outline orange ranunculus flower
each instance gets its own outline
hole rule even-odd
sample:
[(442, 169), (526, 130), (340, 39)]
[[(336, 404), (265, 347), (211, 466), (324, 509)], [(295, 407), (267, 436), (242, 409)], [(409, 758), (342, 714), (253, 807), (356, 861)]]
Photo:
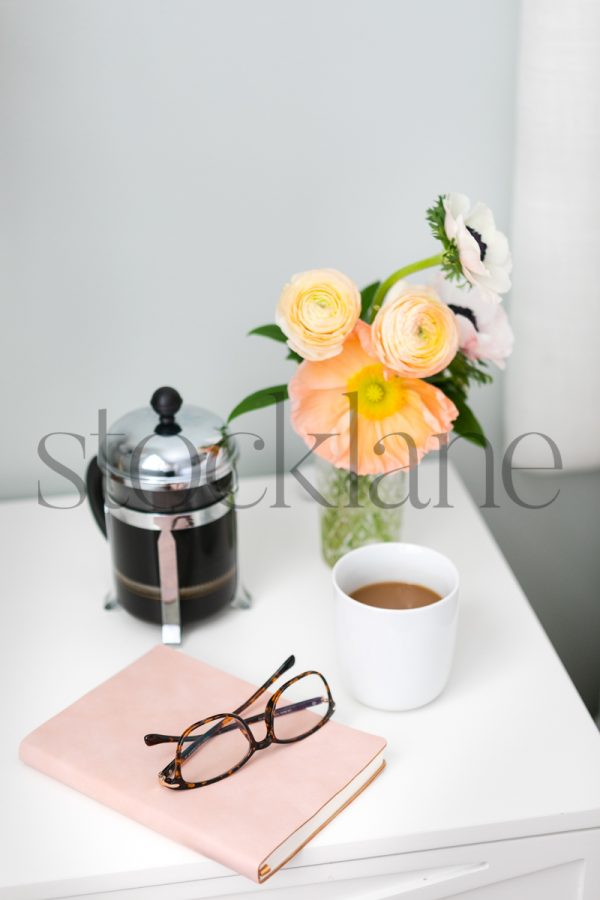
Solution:
[[(419, 461), (425, 453), (439, 446), (435, 436), (450, 431), (458, 410), (442, 391), (420, 379), (401, 377), (386, 369), (372, 351), (370, 327), (360, 320), (345, 343), (341, 354), (331, 359), (318, 362), (303, 361), (290, 381), (291, 421), (298, 434), (312, 447), (317, 433), (332, 435), (315, 449), (316, 454), (341, 468), (353, 469), (360, 475), (386, 473), (399, 468), (405, 468)], [(349, 394), (354, 394), (357, 412), (356, 447), (351, 455), (351, 408)]]
[(459, 341), (458, 329), (453, 312), (441, 300), (433, 287), (411, 284), (407, 282), (398, 282), (389, 292), (383, 305), (376, 316), (372, 328), (372, 339), (375, 352), (384, 365), (405, 377), (424, 378), (442, 371), (452, 361), (458, 349)]

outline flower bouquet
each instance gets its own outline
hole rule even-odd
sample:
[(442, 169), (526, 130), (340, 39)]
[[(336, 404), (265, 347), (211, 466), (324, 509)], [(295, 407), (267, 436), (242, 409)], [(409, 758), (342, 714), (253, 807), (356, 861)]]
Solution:
[[(347, 550), (371, 541), (399, 539), (404, 473), (431, 450), (438, 449), (451, 431), (483, 447), (486, 442), (481, 426), (466, 402), (470, 385), (490, 383), (489, 362), (503, 368), (514, 338), (499, 296), (510, 288), (511, 256), (506, 236), (497, 230), (491, 210), (480, 202), (472, 206), (463, 194), (451, 193), (440, 197), (425, 214), (434, 238), (442, 244), (439, 253), (400, 268), (383, 281), (374, 282), (360, 291), (348, 276), (331, 268), (297, 273), (283, 289), (276, 310), (276, 323), (261, 326), (249, 332), (288, 344), (288, 358), (298, 365), (288, 384), (262, 389), (246, 397), (230, 414), (229, 421), (246, 412), (290, 398), (292, 426), (318, 458), (320, 474), (322, 547), (326, 561), (332, 564)], [(406, 280), (410, 275), (433, 267), (439, 271), (430, 283), (416, 284)]]

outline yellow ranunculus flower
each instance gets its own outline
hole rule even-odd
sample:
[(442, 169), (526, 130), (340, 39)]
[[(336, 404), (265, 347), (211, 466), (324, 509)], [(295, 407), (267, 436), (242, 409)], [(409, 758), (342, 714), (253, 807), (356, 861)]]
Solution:
[(406, 377), (425, 378), (443, 370), (453, 360), (458, 348), (459, 336), (454, 314), (441, 300), (432, 287), (399, 282), (389, 290), (384, 304), (375, 317), (372, 328), (372, 340), (376, 354), (386, 367)]
[(276, 312), (276, 321), (288, 339), (289, 347), (307, 360), (318, 361), (334, 357), (340, 353), (345, 340), (354, 328), (359, 317), (361, 305), (360, 293), (354, 282), (341, 272), (330, 269), (308, 270), (293, 276), (289, 283), (283, 288)]

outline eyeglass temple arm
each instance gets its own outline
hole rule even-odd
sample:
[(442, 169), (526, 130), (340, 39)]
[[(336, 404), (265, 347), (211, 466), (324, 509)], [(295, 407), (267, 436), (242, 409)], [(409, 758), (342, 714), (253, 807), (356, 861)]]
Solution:
[(232, 712), (238, 715), (253, 704), (265, 691), (287, 671), (295, 664), (295, 657), (292, 653), (285, 661), (267, 681), (260, 687), (256, 691), (248, 700)]
[[(277, 670), (262, 686), (257, 689), (253, 695), (233, 712), (238, 715), (254, 703), (282, 674), (290, 669), (295, 663), (295, 657), (292, 653)], [(160, 743), (173, 742), (179, 742), (181, 736), (149, 734), (143, 737), (145, 742), (148, 746)], [(222, 723), (219, 723), (208, 731), (204, 737), (206, 738), (223, 729)]]
[[(304, 710), (313, 706), (329, 702), (328, 698), (318, 697), (309, 699), (292, 704), (273, 710), (273, 715), (276, 717)], [(185, 741), (196, 741), (198, 745), (204, 742), (218, 732), (221, 734), (232, 731), (240, 726), (236, 723), (225, 726), (219, 723), (203, 735), (190, 735), (183, 739)], [(149, 747), (160, 743), (177, 742), (181, 741), (181, 736), (157, 734), (148, 734), (143, 737), (145, 742)], [(263, 721), (265, 717), (264, 712), (245, 719), (247, 724), (251, 724)]]

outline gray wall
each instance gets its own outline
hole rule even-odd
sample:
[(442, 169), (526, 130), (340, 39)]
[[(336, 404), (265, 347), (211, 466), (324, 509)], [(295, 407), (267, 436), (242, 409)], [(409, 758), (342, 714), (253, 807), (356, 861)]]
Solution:
[(530, 510), (508, 503), (486, 514), (487, 521), (586, 704), (593, 714), (597, 713), (600, 690), (600, 472), (564, 473), (553, 475), (522, 472), (515, 475), (515, 485), (521, 497), (531, 504), (545, 504), (559, 491), (556, 501), (545, 509)]
[[(0, 81), (5, 195), (0, 206), (6, 251), (0, 274), (9, 327), (4, 331), (3, 378), (19, 384), (4, 410), (18, 425), (18, 446), (11, 446), (11, 475), (3, 496), (30, 496), (41, 476), (45, 491), (64, 489), (64, 482), (41, 469), (35, 452), (40, 435), (52, 431), (95, 432), (97, 408), (108, 407), (109, 419), (146, 402), (155, 385), (173, 382), (185, 398), (226, 414), (247, 391), (286, 380), (292, 370), (278, 347), (245, 335), (252, 326), (271, 321), (280, 288), (291, 273), (315, 266), (335, 266), (362, 285), (436, 249), (423, 218), (425, 209), (439, 191), (462, 189), (489, 201), (503, 224), (509, 218), (516, 21), (515, 2), (460, 0), (456, 3), (336, 0), (281, 4), (278, 0), (207, 2), (107, 0), (14, 1), (0, 5)], [(499, 433), (499, 388), (481, 395), (480, 407), (493, 436)], [(82, 468), (82, 450), (73, 439), (56, 437), (50, 445), (58, 456)], [(259, 455), (246, 443), (245, 471), (268, 470), (272, 464), (272, 445)], [(270, 434), (271, 412), (249, 417), (239, 425)], [(290, 448), (291, 459), (302, 449), (297, 441)]]
[[(186, 2), (149, 0), (5, 0), (0, 6), (0, 116), (2, 132), (2, 351), (3, 417), (13, 436), (4, 443), (2, 497), (34, 496), (39, 479), (47, 495), (69, 486), (42, 466), (35, 450), (42, 434), (61, 431), (87, 435), (85, 458), (93, 455), (98, 408), (107, 408), (110, 420), (145, 402), (158, 384), (173, 383), (187, 399), (225, 414), (247, 391), (286, 380), (291, 371), (278, 347), (244, 335), (252, 326), (271, 320), (280, 287), (291, 273), (314, 266), (335, 266), (363, 284), (433, 250), (422, 214), (436, 193), (454, 188), (489, 202), (505, 229), (510, 219), (515, 64), (518, 17), (517, 0), (456, 0), (452, 4), (434, 0), (343, 0)], [(530, 513), (504, 504), (486, 515), (589, 703), (599, 681), (591, 629), (597, 568), (592, 550), (595, 478), (565, 478), (560, 500), (546, 513)], [(268, 471), (273, 465), (273, 413), (263, 411), (240, 420), (240, 427), (266, 435), (267, 447), (259, 454), (246, 444), (242, 471)], [(502, 452), (500, 378), (493, 388), (478, 393), (473, 402), (498, 451)], [(480, 455), (472, 448), (454, 448), (461, 470), (476, 497), (481, 492)], [(47, 446), (67, 464), (83, 472), (84, 454), (74, 438), (55, 436)], [(287, 427), (288, 462), (300, 457), (303, 447)]]

